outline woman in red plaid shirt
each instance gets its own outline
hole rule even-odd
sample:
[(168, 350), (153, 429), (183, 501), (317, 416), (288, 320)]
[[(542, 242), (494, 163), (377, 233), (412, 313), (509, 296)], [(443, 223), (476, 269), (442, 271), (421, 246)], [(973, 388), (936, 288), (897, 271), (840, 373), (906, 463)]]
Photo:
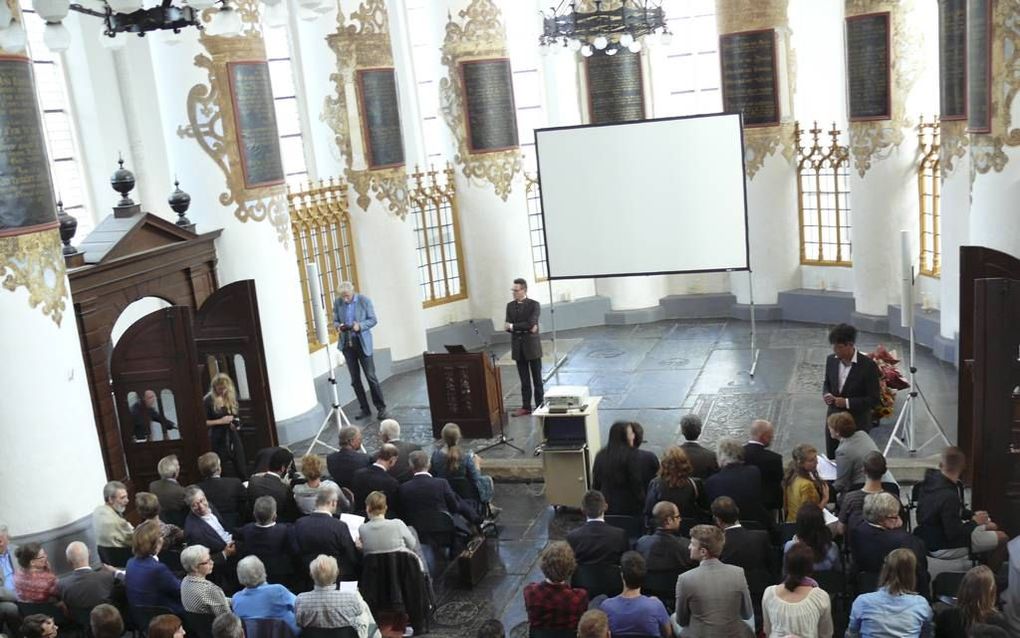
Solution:
[(15, 553), (22, 570), (15, 575), (15, 589), (18, 601), (32, 603), (45, 603), (59, 601), (59, 596), (56, 577), (51, 570), (46, 553), (40, 544), (35, 542), (23, 545), (17, 549)]
[(524, 589), (524, 598), (529, 624), (532, 629), (575, 629), (582, 614), (586, 611), (588, 604), (588, 595), (586, 589), (570, 587), (569, 580), (576, 567), (576, 563), (573, 551), (566, 542), (558, 541), (552, 543), (543, 551), (540, 561), (540, 567), (545, 577), (545, 581), (528, 584)]

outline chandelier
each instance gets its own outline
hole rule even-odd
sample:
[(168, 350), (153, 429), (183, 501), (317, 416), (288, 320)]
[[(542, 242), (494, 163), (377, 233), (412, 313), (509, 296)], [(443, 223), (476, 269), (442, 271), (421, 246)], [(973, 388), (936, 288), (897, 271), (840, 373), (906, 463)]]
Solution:
[[(614, 55), (623, 47), (636, 54), (642, 47), (642, 39), (647, 35), (658, 33), (663, 44), (668, 44), (672, 35), (668, 28), (661, 1), (647, 0), (587, 0), (579, 10), (576, 2), (570, 2), (568, 9), (564, 10), (567, 0), (562, 0), (559, 6), (551, 10), (550, 14), (543, 13), (543, 32), (539, 39), (540, 45), (549, 46), (560, 44), (587, 57), (597, 51), (604, 51), (606, 55)], [(615, 8), (604, 8), (604, 4)]]

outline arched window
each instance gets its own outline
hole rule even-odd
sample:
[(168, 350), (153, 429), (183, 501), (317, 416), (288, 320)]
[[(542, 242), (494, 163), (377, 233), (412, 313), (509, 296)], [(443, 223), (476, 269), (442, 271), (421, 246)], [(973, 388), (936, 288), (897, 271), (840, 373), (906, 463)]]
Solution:
[(275, 106), (279, 139), (285, 174), (288, 184), (296, 185), (310, 180), (303, 138), (302, 121), (297, 93), (297, 85), (295, 81), (296, 69), (292, 56), (290, 37), (286, 27), (266, 29), (265, 43)]
[(938, 119), (929, 123), (922, 121), (919, 127), (919, 142), (921, 153), (918, 165), (918, 185), (920, 218), (919, 222), (920, 256), (920, 274), (936, 277), (940, 277), (941, 267), (940, 200), (940, 127)]
[(714, 0), (663, 0), (662, 5), (672, 36), (667, 44), (656, 45), (664, 50), (666, 63), (664, 73), (656, 74), (654, 82), (665, 82), (668, 86), (668, 97), (665, 104), (658, 103), (656, 113), (659, 117), (720, 112), (722, 107), (720, 68), (715, 4)]
[(430, 170), (424, 173), (416, 172), (410, 176), (409, 193), (409, 202), (416, 242), (420, 288), (423, 307), (429, 307), (467, 298), (467, 288), (453, 176), (453, 167), (449, 163), (443, 171)]
[(851, 266), (850, 213), (848, 194), (848, 148), (840, 143), (841, 131), (833, 127), (828, 133), (829, 140), (823, 138), (824, 133), (816, 124), (808, 133), (808, 139), (802, 139), (803, 132), (797, 122), (795, 130), (798, 147), (798, 198), (801, 263), (813, 265)]

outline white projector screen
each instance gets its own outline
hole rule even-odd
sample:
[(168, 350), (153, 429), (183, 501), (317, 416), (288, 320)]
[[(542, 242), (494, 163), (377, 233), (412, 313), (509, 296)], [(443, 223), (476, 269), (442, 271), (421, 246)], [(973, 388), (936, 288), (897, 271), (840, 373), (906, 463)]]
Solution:
[(713, 115), (649, 120), (609, 125), (593, 125), (539, 129), (535, 133), (549, 279), (562, 279), (678, 273), (748, 270), (749, 261), (742, 130), (740, 114), (717, 114)]

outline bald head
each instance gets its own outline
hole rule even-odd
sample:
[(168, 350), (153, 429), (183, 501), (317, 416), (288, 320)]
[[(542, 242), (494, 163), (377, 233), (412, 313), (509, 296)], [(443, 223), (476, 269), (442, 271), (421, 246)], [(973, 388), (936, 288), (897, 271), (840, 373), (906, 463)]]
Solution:
[(68, 562), (72, 569), (76, 569), (89, 566), (89, 551), (86, 545), (82, 542), (78, 541), (74, 541), (68, 545), (65, 551), (65, 555)]
[(751, 440), (761, 443), (767, 447), (771, 444), (774, 436), (774, 427), (768, 420), (758, 419), (752, 422), (750, 432), (750, 436)]

